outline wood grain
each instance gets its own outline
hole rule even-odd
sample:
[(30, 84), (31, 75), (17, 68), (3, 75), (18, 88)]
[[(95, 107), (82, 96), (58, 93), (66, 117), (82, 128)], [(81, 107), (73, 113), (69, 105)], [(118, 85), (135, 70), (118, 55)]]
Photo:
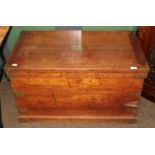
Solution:
[(0, 26), (0, 44), (2, 42), (5, 36), (9, 29), (9, 26)]
[(136, 115), (144, 79), (147, 75), (149, 69), (139, 47), (137, 42), (135, 42), (135, 37), (128, 31), (52, 31), (24, 31), (21, 35), (9, 59), (5, 69), (11, 80), (11, 83), (16, 100), (17, 107), (19, 111), (19, 116), (20, 120), (64, 119), (87, 119), (132, 120), (136, 120)]
[[(44, 70), (49, 71), (77, 71), (89, 71), (122, 72), (141, 72), (141, 68), (147, 71), (146, 61), (143, 65), (139, 61), (135, 56), (135, 49), (134, 51), (129, 36), (129, 32), (112, 31), (108, 32), (104, 31), (56, 31), (53, 32), (49, 31), (42, 32), (38, 31), (27, 31), (22, 33), (18, 41), (11, 57), (8, 61), (7, 66), (8, 69), (18, 69), (21, 71), (40, 71)], [(137, 67), (137, 70), (131, 70), (130, 67)], [(17, 64), (17, 66), (13, 68), (12, 64)]]

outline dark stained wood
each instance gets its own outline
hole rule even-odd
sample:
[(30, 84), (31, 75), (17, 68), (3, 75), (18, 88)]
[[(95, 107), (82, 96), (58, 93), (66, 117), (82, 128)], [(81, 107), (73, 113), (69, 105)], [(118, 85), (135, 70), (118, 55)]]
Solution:
[(140, 44), (142, 48), (144, 53), (147, 60), (149, 61), (150, 54), (150, 50), (152, 45), (153, 39), (154, 28), (155, 28), (154, 26), (140, 26), (138, 29), (137, 35), (140, 42)]
[(140, 41), (140, 43), (142, 47), (146, 58), (148, 62), (150, 67), (150, 71), (146, 80), (145, 81), (142, 94), (143, 96), (155, 102), (155, 27), (153, 26), (141, 26), (141, 28), (140, 26), (137, 34)]
[(20, 120), (57, 119), (87, 119), (136, 120), (136, 110), (138, 106), (144, 79), (147, 75), (149, 69), (144, 57), (135, 37), (128, 31), (46, 31), (24, 31), (21, 35), (6, 65), (5, 69), (10, 78), (17, 105)]

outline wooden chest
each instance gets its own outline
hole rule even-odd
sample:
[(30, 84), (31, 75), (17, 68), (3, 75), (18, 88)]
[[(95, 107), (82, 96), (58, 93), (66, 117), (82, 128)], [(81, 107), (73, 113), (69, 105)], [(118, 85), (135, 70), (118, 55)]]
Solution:
[(57, 119), (92, 119), (115, 120), (123, 120), (132, 121), (136, 120), (137, 110), (138, 106), (144, 79), (147, 75), (149, 69), (135, 37), (131, 32), (127, 31), (23, 31), (5, 67), (7, 74), (10, 78), (12, 87), (14, 93), (19, 114), (19, 120), (25, 121), (32, 120)]

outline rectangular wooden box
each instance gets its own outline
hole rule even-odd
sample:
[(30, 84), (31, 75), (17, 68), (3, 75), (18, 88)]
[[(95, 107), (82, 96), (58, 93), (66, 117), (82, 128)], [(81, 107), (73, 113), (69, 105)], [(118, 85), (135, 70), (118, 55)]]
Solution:
[(149, 69), (135, 36), (130, 31), (25, 31), (22, 32), (10, 57), (5, 67), (6, 73), (10, 77), (12, 88), (14, 93), (19, 114), (19, 119), (23, 121), (32, 120), (57, 119), (94, 119), (117, 120), (123, 120), (132, 121), (136, 120), (138, 105), (144, 80), (147, 75)]

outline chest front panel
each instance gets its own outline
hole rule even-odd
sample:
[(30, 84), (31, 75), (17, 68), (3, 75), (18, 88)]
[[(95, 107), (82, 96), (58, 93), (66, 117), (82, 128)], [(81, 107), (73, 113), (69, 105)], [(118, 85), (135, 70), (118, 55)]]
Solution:
[(121, 77), (105, 77), (100, 75), (92, 77), (87, 75), (87, 77), (83, 72), (83, 78), (81, 73), (81, 77), (74, 76), (70, 76), (69, 72), (67, 77), (36, 77), (30, 78), (26, 77), (20, 78), (12, 78), (12, 84), (15, 94), (17, 101), (19, 107), (39, 108), (44, 107), (51, 107), (72, 109), (76, 108), (77, 109), (83, 109), (107, 107), (122, 107), (127, 106), (136, 107), (139, 100), (143, 83), (143, 79), (132, 77), (127, 79), (124, 77), (118, 74)]

